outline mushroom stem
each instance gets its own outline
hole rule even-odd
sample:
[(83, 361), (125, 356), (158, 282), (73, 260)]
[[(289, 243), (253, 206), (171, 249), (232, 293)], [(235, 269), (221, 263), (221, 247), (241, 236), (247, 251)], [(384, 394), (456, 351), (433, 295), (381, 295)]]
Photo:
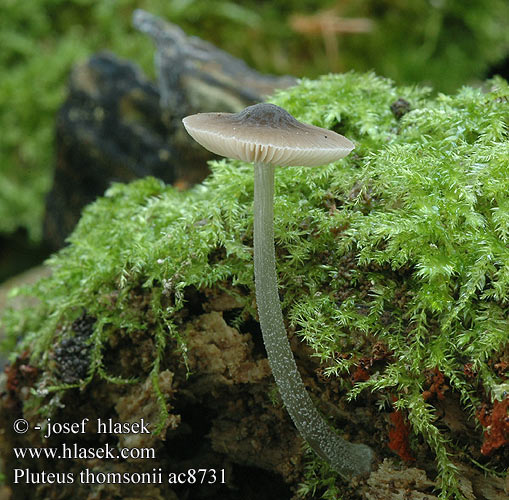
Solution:
[(352, 444), (341, 438), (326, 422), (316, 409), (305, 387), (296, 365), (287, 336), (278, 294), (275, 260), (273, 215), (274, 183), (275, 166), (261, 163), (255, 163), (254, 200), (254, 268), (257, 306), (264, 343), (273, 375), (285, 406), (299, 432), (317, 454), (331, 465), (337, 472), (346, 477), (356, 476), (370, 472), (373, 455), (371, 448), (362, 444)]

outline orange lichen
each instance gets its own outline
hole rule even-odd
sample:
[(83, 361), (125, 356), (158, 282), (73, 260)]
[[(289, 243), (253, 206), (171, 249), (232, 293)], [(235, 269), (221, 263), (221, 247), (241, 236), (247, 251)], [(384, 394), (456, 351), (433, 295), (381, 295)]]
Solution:
[(475, 371), (473, 363), (465, 363), (463, 367), (463, 372), (466, 377), (470, 379), (474, 379), (477, 373), (476, 371)]
[(371, 363), (369, 358), (361, 358), (357, 364), (355, 371), (351, 374), (351, 378), (352, 382), (366, 381), (370, 378), (370, 374), (367, 368), (371, 367)]
[(371, 376), (370, 372), (375, 363), (384, 361), (390, 359), (392, 352), (381, 342), (376, 342), (372, 348), (372, 356), (360, 358), (354, 366), (355, 369), (350, 377), (353, 382), (367, 381)]
[(435, 396), (438, 400), (442, 400), (445, 398), (444, 391), (446, 391), (450, 388), (445, 384), (445, 378), (442, 372), (438, 368), (434, 368), (431, 372), (427, 374), (427, 379), (430, 384), (429, 389), (423, 392), (422, 394), (425, 401), (432, 400)]
[(494, 367), (498, 375), (505, 379), (509, 371), (509, 362), (502, 360), (494, 364)]
[[(388, 416), (393, 426), (393, 427), (389, 432), (389, 438), (388, 447), (399, 455), (401, 459), (407, 462), (414, 461), (415, 459), (411, 453), (409, 441), (410, 430), (410, 426), (406, 418), (400, 410), (395, 410)], [(396, 397), (392, 399), (396, 402)]]
[(482, 425), (485, 429), (483, 436), (483, 443), (481, 449), (482, 455), (489, 455), (495, 450), (505, 445), (509, 444), (509, 397), (501, 401), (495, 400), (491, 411), (487, 411), (486, 405), (483, 405), (481, 409), (477, 412), (477, 417)]
[(378, 341), (373, 345), (372, 350), (372, 357), (373, 361), (391, 360), (393, 352), (382, 342)]

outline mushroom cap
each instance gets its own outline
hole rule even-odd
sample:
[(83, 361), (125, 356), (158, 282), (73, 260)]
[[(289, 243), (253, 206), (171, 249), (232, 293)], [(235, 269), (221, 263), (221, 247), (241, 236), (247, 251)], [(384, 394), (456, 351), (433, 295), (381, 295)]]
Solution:
[(189, 116), (182, 120), (187, 131), (197, 142), (210, 151), (219, 155), (244, 161), (282, 166), (316, 166), (330, 163), (348, 155), (355, 147), (353, 143), (341, 135), (329, 130), (300, 122), (282, 108), (273, 104), (261, 103), (249, 107), (238, 113), (201, 113)]

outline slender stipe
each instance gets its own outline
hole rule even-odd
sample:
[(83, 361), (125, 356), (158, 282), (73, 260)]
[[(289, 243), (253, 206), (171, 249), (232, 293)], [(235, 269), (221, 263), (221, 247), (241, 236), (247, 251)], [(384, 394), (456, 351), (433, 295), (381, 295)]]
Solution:
[(336, 434), (316, 409), (304, 385), (296, 365), (287, 336), (279, 299), (276, 273), (273, 220), (274, 176), (275, 166), (255, 163), (254, 201), (254, 264), (257, 306), (261, 328), (269, 362), (281, 396), (287, 410), (300, 433), (318, 455), (330, 463), (337, 472), (347, 477), (368, 473), (371, 469), (373, 451), (366, 445), (349, 443)]

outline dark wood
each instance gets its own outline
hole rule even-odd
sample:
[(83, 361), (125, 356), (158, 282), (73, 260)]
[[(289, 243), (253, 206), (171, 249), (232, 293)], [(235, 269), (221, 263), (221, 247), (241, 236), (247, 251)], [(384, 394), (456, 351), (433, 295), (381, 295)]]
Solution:
[(44, 226), (44, 237), (53, 250), (61, 247), (79, 219), (82, 208), (104, 192), (112, 182), (129, 182), (137, 178), (151, 175), (184, 189), (203, 180), (208, 174), (207, 161), (214, 156), (199, 146), (184, 131), (181, 119), (188, 114), (212, 110), (234, 112), (252, 104), (262, 101), (277, 88), (284, 88), (296, 82), (293, 78), (262, 75), (227, 53), (195, 37), (188, 37), (179, 27), (137, 9), (133, 20), (135, 27), (152, 38), (157, 48), (155, 60), (159, 84), (152, 83), (134, 63), (117, 58), (111, 53), (100, 53), (73, 68), (69, 79), (67, 99), (58, 113), (56, 123), (56, 164), (53, 186), (47, 198)]

